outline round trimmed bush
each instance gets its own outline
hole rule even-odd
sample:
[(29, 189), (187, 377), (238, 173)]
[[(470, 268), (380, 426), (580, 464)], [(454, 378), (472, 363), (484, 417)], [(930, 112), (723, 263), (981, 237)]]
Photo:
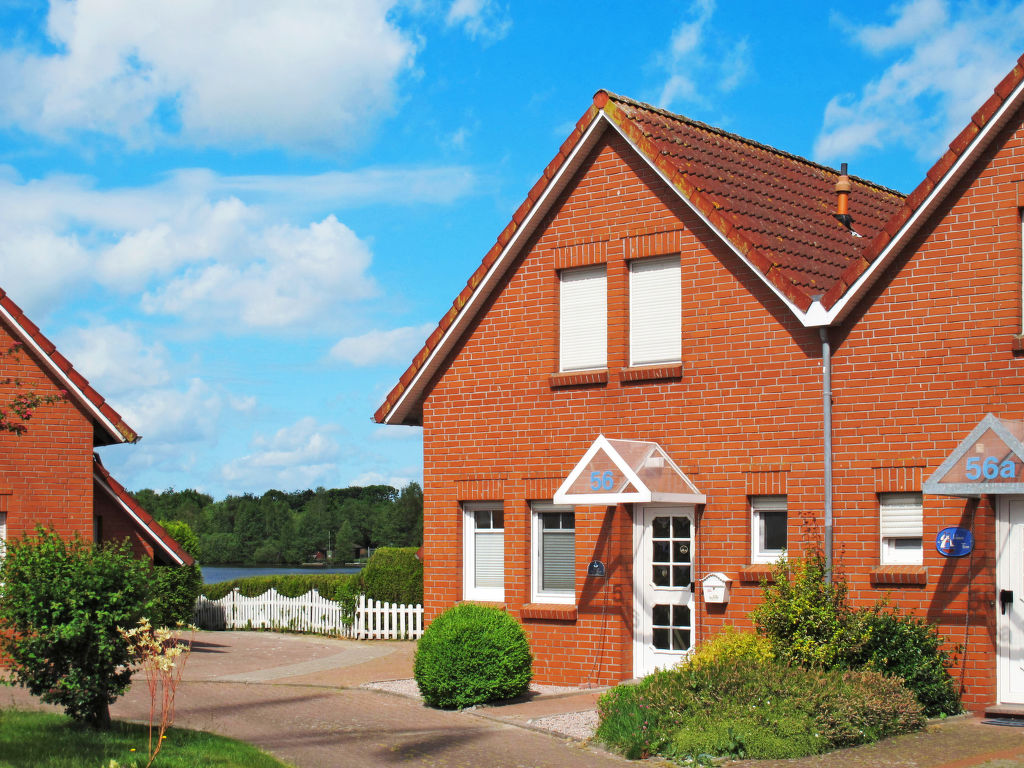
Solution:
[(461, 708), (515, 697), (525, 691), (532, 677), (532, 655), (526, 635), (520, 624), (510, 614), (495, 608), (466, 603), (454, 606), (439, 616), (429, 625), (418, 644), (414, 662), (414, 676), (424, 699), (429, 705), (444, 708)]

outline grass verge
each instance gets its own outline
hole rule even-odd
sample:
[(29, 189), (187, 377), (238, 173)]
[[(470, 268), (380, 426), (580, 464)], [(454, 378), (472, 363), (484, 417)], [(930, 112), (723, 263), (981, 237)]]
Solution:
[[(3, 708), (0, 712), (0, 768), (108, 768), (112, 759), (121, 768), (142, 768), (147, 762), (147, 726), (115, 721), (110, 731), (99, 732), (79, 726), (63, 715)], [(289, 768), (286, 764), (248, 744), (206, 732), (171, 728), (152, 768)]]

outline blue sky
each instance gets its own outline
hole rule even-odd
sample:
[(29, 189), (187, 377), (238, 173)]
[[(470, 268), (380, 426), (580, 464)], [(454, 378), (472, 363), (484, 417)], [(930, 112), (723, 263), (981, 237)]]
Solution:
[(0, 284), (144, 438), (138, 445), (102, 448), (103, 461), (128, 488), (199, 488), (214, 495), (419, 480), (423, 469), (419, 429), (373, 425), (370, 418), (600, 87), (640, 99), (830, 165), (846, 161), (856, 174), (908, 193), (1024, 50), (1024, 2), (765, 3), (740, 0), (637, 4), (476, 0), (176, 0), (2, 0), (0, 9)]

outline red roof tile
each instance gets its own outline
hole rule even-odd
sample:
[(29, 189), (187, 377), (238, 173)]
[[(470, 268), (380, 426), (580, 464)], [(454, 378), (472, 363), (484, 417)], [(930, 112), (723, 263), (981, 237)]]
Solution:
[[(78, 401), (86, 413), (91, 413), (96, 433), (96, 445), (103, 445), (122, 442), (136, 443), (140, 437), (71, 364), (7, 294), (0, 288), (0, 305), (10, 318), (9, 326), (13, 335), (29, 348), (35, 348), (46, 357), (58, 378), (62, 379), (69, 396)], [(102, 418), (94, 416), (98, 412)]]
[(184, 565), (192, 565), (195, 561), (154, 519), (109, 472), (103, 465), (98, 455), (94, 455), (94, 478), (102, 488), (110, 492), (114, 499), (137, 521), (140, 534)]

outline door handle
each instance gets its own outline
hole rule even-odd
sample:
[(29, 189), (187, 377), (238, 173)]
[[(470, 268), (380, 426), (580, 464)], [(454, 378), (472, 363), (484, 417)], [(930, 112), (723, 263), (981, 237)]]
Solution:
[(1001, 589), (999, 593), (999, 598), (1001, 613), (1005, 615), (1007, 606), (1012, 604), (1014, 598), (1014, 594), (1012, 590)]

